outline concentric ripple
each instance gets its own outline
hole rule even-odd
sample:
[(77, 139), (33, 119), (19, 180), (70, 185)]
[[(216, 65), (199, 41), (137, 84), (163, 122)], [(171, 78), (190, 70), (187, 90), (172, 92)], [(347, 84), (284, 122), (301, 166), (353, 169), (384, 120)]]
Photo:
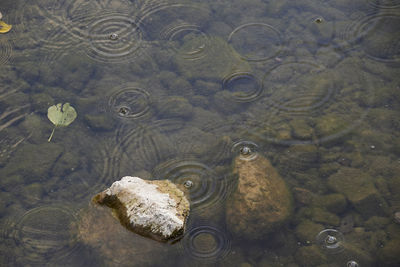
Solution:
[(231, 149), (233, 155), (238, 156), (243, 160), (247, 160), (248, 161), (256, 159), (259, 153), (259, 151), (258, 153), (259, 148), (257, 144), (251, 141), (237, 141), (239, 142), (235, 142)]
[(150, 94), (146, 90), (139, 88), (128, 86), (118, 90), (112, 94), (108, 101), (109, 110), (112, 114), (117, 116), (121, 118), (133, 119), (141, 117), (145, 115), (149, 111), (151, 103)]
[(240, 102), (250, 102), (256, 100), (262, 93), (262, 87), (260, 83), (256, 77), (250, 73), (246, 72), (237, 72), (239, 73), (234, 73), (228, 76), (223, 79), (223, 89), (231, 92), (233, 97), (235, 101)]
[(12, 52), (13, 50), (11, 42), (4, 39), (0, 39), (0, 65), (4, 66), (5, 65), (8, 63), (12, 55)]
[(96, 165), (95, 169), (99, 172), (99, 179), (107, 182), (111, 182), (118, 178), (128, 175), (133, 175), (139, 171), (146, 170), (150, 171), (162, 162), (176, 154), (175, 148), (166, 135), (160, 132), (163, 128), (158, 127), (158, 124), (150, 124), (149, 125), (143, 124), (132, 124), (122, 125), (115, 133), (115, 137), (111, 138), (104, 147), (101, 154), (96, 161)]
[(268, 24), (262, 23), (248, 23), (240, 26), (233, 30), (228, 37), (228, 41), (243, 58), (244, 59), (250, 61), (262, 61), (270, 59), (275, 57), (279, 55), (282, 49), (282, 38), (281, 34), (277, 29), (272, 26)]
[(33, 209), (24, 214), (20, 220), (12, 228), (8, 230), (9, 238), (13, 238), (17, 247), (22, 249), (24, 256), (24, 260), (29, 259), (30, 262), (45, 264), (49, 262), (53, 262), (71, 255), (75, 251), (79, 249), (79, 244), (76, 238), (76, 223), (77, 219), (73, 212), (64, 206), (51, 205), (53, 206), (44, 206)]
[(106, 13), (98, 16), (89, 26), (89, 43), (90, 45), (87, 54), (92, 58), (99, 61), (111, 63), (118, 62), (124, 62), (132, 60), (140, 51), (143, 46), (142, 37), (142, 32), (135, 20), (131, 18), (128, 14), (122, 14), (116, 13), (108, 14)]
[(398, 0), (369, 0), (370, 4), (371, 5), (377, 8), (382, 9), (392, 9), (400, 7), (400, 1)]
[(181, 243), (183, 247), (184, 252), (193, 259), (198, 261), (205, 262), (216, 262), (221, 260), (227, 256), (230, 253), (231, 247), (230, 241), (225, 233), (221, 230), (213, 226), (209, 225), (202, 225), (200, 226), (196, 226), (186, 232)]
[(145, 34), (146, 37), (152, 41), (166, 41), (166, 44), (170, 51), (174, 54), (178, 53), (178, 55), (185, 59), (191, 60), (195, 60), (203, 57), (208, 48), (208, 36), (202, 29), (207, 22), (210, 11), (198, 5), (194, 5), (177, 3), (160, 3), (157, 5), (151, 5), (145, 10), (142, 13), (139, 24)]
[(344, 250), (344, 237), (342, 233), (334, 229), (325, 229), (318, 234), (316, 238), (317, 243), (324, 251), (328, 253), (335, 254), (340, 252)]
[[(337, 139), (357, 128), (366, 116), (369, 110), (368, 104), (374, 101), (375, 94), (374, 87), (365, 82), (365, 72), (361, 70), (350, 74), (354, 66), (350, 61), (333, 70), (326, 69), (317, 64), (306, 61), (299, 62), (285, 62), (268, 70), (263, 81), (263, 97), (249, 107), (245, 114), (247, 118), (243, 124), (243, 130), (242, 135), (260, 144), (270, 142), (288, 145), (301, 144), (314, 144)], [(358, 97), (361, 93), (362, 98)]]
[[(183, 58), (191, 60), (195, 60), (201, 58), (205, 56), (205, 50), (209, 45), (209, 40), (207, 36), (197, 25), (193, 25), (185, 23), (181, 23), (176, 25), (169, 25), (161, 31), (161, 36), (162, 40), (167, 40), (174, 51), (180, 55)], [(191, 44), (190, 46), (185, 46), (185, 44), (188, 40)], [(196, 40), (193, 42), (189, 41), (191, 40)]]
[(45, 57), (52, 57), (55, 55), (58, 57), (64, 56), (67, 52), (77, 48), (81, 44), (83, 39), (71, 34), (72, 24), (70, 20), (66, 19), (65, 2), (63, 1), (51, 2), (45, 1), (38, 3), (24, 3), (10, 14), (10, 23), (14, 25), (12, 31), (12, 38), (14, 39), (16, 47), (22, 50), (23, 53), (28, 53), (31, 49), (40, 48), (40, 50), (45, 52)]
[[(304, 61), (298, 62), (287, 62), (272, 68), (265, 74), (263, 81), (263, 90), (270, 100), (271, 104), (283, 110), (290, 112), (298, 112), (311, 110), (320, 107), (330, 99), (333, 93), (333, 89), (327, 86), (319, 87), (313, 85), (305, 82), (301, 83), (301, 76), (317, 73), (324, 69), (322, 66), (315, 63)], [(291, 83), (290, 80), (295, 80), (298, 79), (296, 83)], [(284, 83), (287, 79), (289, 79), (289, 83)]]
[[(152, 175), (154, 177), (162, 179), (167, 179), (178, 185), (182, 185), (188, 188), (190, 201), (191, 205), (191, 209), (195, 210), (208, 208), (220, 204), (227, 197), (227, 182), (225, 177), (220, 177), (209, 167), (199, 162), (186, 160), (172, 160), (166, 162), (155, 168)], [(187, 184), (191, 184), (191, 186), (186, 186)]]
[(375, 13), (366, 15), (353, 24), (348, 27), (343, 35), (346, 40), (350, 43), (352, 49), (358, 48), (363, 50), (365, 54), (376, 61), (389, 62), (398, 62), (400, 59), (400, 38), (398, 34), (400, 27), (400, 15), (397, 13), (392, 13), (387, 12), (383, 13)]

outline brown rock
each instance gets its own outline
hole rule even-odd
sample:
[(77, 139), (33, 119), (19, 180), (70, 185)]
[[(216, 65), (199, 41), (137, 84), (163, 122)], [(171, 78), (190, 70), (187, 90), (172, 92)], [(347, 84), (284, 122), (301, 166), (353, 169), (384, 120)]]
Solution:
[(292, 200), (291, 195), (284, 181), (268, 160), (259, 154), (254, 160), (245, 160), (238, 156), (234, 161), (234, 173), (238, 175), (238, 185), (236, 190), (227, 204), (226, 218), (228, 226), (231, 231), (239, 236), (250, 239), (257, 239), (261, 238), (283, 224), (290, 217), (292, 210)]
[(81, 210), (79, 214), (80, 221), (77, 224), (78, 228), (77, 237), (79, 241), (92, 249), (93, 253), (99, 255), (104, 262), (104, 266), (147, 266), (151, 263), (155, 265), (163, 260), (166, 256), (170, 257), (171, 252), (165, 244), (160, 242), (154, 242), (154, 240), (137, 235), (125, 228), (121, 226), (119, 221), (114, 217), (115, 215), (109, 212), (109, 209), (98, 205), (91, 204), (90, 206)]
[(310, 191), (306, 189), (298, 187), (294, 188), (293, 189), (294, 196), (296, 203), (298, 203), (303, 205), (307, 205), (311, 203), (314, 197), (313, 193)]

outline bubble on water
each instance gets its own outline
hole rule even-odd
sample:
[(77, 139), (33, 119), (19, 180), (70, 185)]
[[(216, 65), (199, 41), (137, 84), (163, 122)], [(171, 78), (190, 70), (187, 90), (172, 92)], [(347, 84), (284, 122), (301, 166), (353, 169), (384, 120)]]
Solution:
[(228, 185), (226, 177), (220, 176), (212, 169), (204, 164), (193, 160), (171, 160), (166, 162), (165, 162), (156, 167), (152, 173), (152, 177), (158, 177), (161, 179), (167, 179), (176, 184), (185, 185), (189, 191), (189, 197), (191, 204), (191, 210), (200, 210), (221, 205), (226, 198), (228, 191)]
[(117, 13), (105, 13), (96, 17), (89, 26), (88, 34), (89, 40), (89, 47), (86, 53), (92, 58), (102, 62), (113, 63), (117, 63), (131, 61), (143, 51), (144, 46), (143, 41), (142, 32), (136, 21), (129, 14)]
[(242, 148), (241, 147), (240, 153), (245, 156), (250, 155), (250, 153), (252, 153), (251, 149), (247, 146), (246, 146)]
[(151, 103), (150, 94), (146, 90), (129, 86), (127, 86), (115, 91), (109, 98), (108, 103), (109, 111), (121, 118), (131, 119), (135, 119), (143, 116), (149, 111)]
[(257, 158), (259, 149), (257, 144), (251, 141), (239, 141), (234, 143), (231, 149), (231, 151), (235, 156), (239, 156), (240, 159), (245, 160), (253, 160)]
[(351, 260), (347, 262), (346, 266), (349, 267), (359, 267), (359, 265), (356, 261), (352, 260)]
[(318, 24), (322, 23), (323, 21), (324, 23), (324, 19), (322, 17), (318, 17), (314, 19), (314, 22)]
[(109, 38), (112, 40), (118, 40), (119, 36), (117, 33), (113, 33), (111, 34), (110, 34)]
[(344, 237), (342, 233), (337, 230), (333, 229), (325, 229), (318, 234), (316, 238), (316, 241), (320, 248), (329, 253), (333, 254), (338, 253), (344, 250), (344, 247), (343, 243), (344, 241)]

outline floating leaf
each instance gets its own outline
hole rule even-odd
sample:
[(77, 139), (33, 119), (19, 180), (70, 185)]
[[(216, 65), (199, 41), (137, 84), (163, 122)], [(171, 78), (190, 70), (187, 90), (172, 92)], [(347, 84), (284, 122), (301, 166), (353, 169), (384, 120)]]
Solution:
[(6, 33), (10, 31), (12, 27), (12, 25), (7, 24), (3, 21), (0, 21), (0, 33)]
[(74, 108), (68, 103), (63, 104), (59, 103), (48, 108), (48, 113), (47, 115), (49, 119), (55, 126), (48, 140), (50, 142), (53, 135), (56, 127), (61, 126), (65, 127), (66, 126), (67, 126), (73, 122), (77, 116), (77, 114)]

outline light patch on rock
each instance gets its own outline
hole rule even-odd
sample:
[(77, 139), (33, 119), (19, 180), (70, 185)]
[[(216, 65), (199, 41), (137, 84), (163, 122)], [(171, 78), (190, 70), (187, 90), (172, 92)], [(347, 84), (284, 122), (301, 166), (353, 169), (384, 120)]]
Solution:
[(190, 205), (183, 192), (174, 184), (168, 180), (147, 181), (137, 177), (126, 176), (119, 181), (114, 182), (110, 188), (95, 196), (94, 201), (100, 204), (106, 205), (114, 209), (116, 214), (124, 226), (142, 235), (151, 237), (158, 240), (164, 241), (175, 238), (184, 232), (187, 217), (189, 213)]

